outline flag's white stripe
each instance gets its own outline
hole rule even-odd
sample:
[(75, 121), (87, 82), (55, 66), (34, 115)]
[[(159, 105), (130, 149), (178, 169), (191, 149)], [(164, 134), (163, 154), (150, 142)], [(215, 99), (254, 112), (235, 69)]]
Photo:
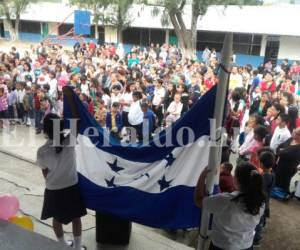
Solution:
[[(77, 169), (79, 173), (94, 183), (100, 186), (107, 187), (105, 179), (110, 180), (115, 175), (115, 179), (114, 183), (118, 186), (126, 186), (135, 188), (150, 193), (161, 193), (158, 182), (164, 175), (167, 181), (173, 180), (171, 183), (171, 187), (180, 185), (191, 186), (195, 186), (197, 182), (199, 175), (206, 165), (207, 167), (209, 150), (208, 136), (204, 136), (200, 138), (194, 143), (188, 147), (181, 147), (174, 149), (172, 153), (176, 159), (172, 165), (166, 168), (167, 160), (157, 161), (153, 163), (142, 163), (133, 162), (117, 157), (102, 150), (93, 145), (88, 137), (79, 134), (78, 139), (78, 144), (76, 148), (77, 162)], [(117, 159), (117, 165), (125, 169), (117, 173), (112, 171), (107, 162), (112, 163)], [(150, 178), (144, 174), (148, 173)], [(143, 177), (137, 178), (143, 175)]]

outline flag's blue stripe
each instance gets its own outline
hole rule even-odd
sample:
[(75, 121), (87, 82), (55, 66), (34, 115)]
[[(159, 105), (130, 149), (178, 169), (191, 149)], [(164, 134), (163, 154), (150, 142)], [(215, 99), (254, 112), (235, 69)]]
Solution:
[[(97, 127), (100, 135), (96, 137), (89, 137), (94, 144), (97, 144), (97, 147), (104, 151), (131, 161), (140, 162), (153, 162), (164, 159), (167, 155), (171, 153), (173, 149), (183, 145), (177, 139), (177, 132), (184, 127), (190, 128), (193, 132), (195, 136), (195, 140), (199, 139), (202, 136), (210, 134), (210, 123), (209, 119), (213, 118), (215, 98), (216, 94), (216, 86), (207, 93), (194, 105), (192, 109), (168, 129), (161, 132), (155, 140), (159, 140), (161, 145), (166, 145), (166, 143), (171, 137), (172, 146), (156, 146), (159, 145), (152, 140), (147, 147), (141, 145), (135, 146), (132, 145), (127, 147), (121, 146), (119, 142), (111, 138), (107, 139), (105, 135), (104, 130), (90, 114), (83, 105), (77, 95), (73, 93), (75, 102), (79, 110), (81, 119), (80, 124), (80, 132), (82, 135), (86, 128), (91, 127)], [(67, 102), (64, 102), (64, 117), (67, 119), (72, 118), (71, 112)], [(188, 144), (186, 133), (184, 133), (183, 140), (183, 144)], [(104, 140), (109, 141), (109, 147), (105, 146)], [(170, 136), (165, 135), (167, 132)]]
[(194, 189), (193, 187), (181, 186), (174, 187), (162, 193), (154, 194), (145, 192), (129, 187), (105, 188), (95, 184), (83, 176), (79, 174), (79, 182), (82, 194), (87, 208), (97, 211), (107, 213), (141, 224), (152, 227), (166, 229), (181, 229), (197, 227), (199, 226), (200, 218), (200, 209), (195, 206), (193, 201)]

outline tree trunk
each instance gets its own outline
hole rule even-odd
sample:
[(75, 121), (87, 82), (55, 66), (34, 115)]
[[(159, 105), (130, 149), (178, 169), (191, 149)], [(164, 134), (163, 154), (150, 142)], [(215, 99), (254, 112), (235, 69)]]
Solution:
[(16, 40), (16, 34), (15, 27), (14, 27), (11, 19), (10, 16), (9, 10), (6, 4), (3, 4), (4, 11), (5, 17), (6, 18), (5, 21), (10, 37), (11, 40), (14, 41)]
[(192, 7), (192, 12), (191, 29), (191, 42), (192, 50), (194, 51), (194, 55), (196, 56), (197, 50), (197, 28), (198, 18), (200, 14), (200, 2), (197, 0), (193, 0)]
[(20, 16), (18, 16), (20, 15), (16, 16), (15, 23), (15, 29), (14, 27), (15, 31), (15, 39), (18, 40), (19, 38), (19, 28), (20, 20)]
[(119, 43), (123, 43), (123, 28), (122, 27), (118, 27), (117, 30), (117, 42)]
[(171, 10), (170, 12), (169, 10), (169, 16), (174, 28), (175, 33), (178, 39), (180, 50), (181, 48), (183, 60), (184, 59), (194, 59), (194, 56), (195, 52), (193, 49), (191, 39), (191, 32), (186, 29), (185, 24), (183, 21), (181, 12), (177, 12), (177, 13)]
[(93, 10), (94, 14), (93, 12), (94, 17), (93, 19), (95, 27), (95, 35), (94, 37), (97, 41), (98, 44), (99, 38), (98, 24), (99, 22), (99, 13), (97, 11), (97, 7), (95, 4), (94, 8), (94, 12)]
[(8, 33), (9, 31), (10, 38), (13, 42), (14, 40), (15, 42), (16, 38), (15, 30), (11, 21), (5, 20), (4, 19), (5, 23), (5, 28), (6, 26)]
[(99, 40), (99, 31), (98, 26), (98, 22), (99, 21), (95, 22), (95, 36), (94, 36), (98, 44)]
[(191, 41), (191, 48), (192, 50), (194, 55), (196, 56), (197, 50), (197, 22), (198, 16), (196, 17), (193, 16), (191, 26), (190, 36), (191, 38), (190, 43)]

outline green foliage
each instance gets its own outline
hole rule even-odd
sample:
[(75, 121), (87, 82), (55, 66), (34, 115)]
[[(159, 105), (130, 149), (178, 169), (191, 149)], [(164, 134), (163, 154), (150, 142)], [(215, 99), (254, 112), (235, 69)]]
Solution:
[(0, 12), (6, 15), (7, 16), (9, 15), (10, 18), (15, 18), (19, 16), (26, 8), (29, 4), (34, 2), (36, 1), (24, 0), (4, 0), (0, 1)]
[(110, 25), (118, 27), (124, 27), (129, 26), (132, 21), (128, 14), (130, 8), (134, 1), (135, 0), (84, 0), (86, 1), (78, 0), (71, 0), (70, 3), (72, 5), (77, 5), (78, 7), (90, 10), (93, 12), (94, 19), (94, 23), (98, 23), (100, 21), (106, 25)]

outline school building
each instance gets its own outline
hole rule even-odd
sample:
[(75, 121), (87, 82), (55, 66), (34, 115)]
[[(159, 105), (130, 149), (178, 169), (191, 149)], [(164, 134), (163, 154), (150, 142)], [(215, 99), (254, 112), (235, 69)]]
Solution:
[[(228, 32), (234, 32), (234, 42), (233, 47), (237, 64), (242, 65), (249, 63), (255, 66), (268, 60), (279, 62), (283, 59), (287, 58), (290, 60), (300, 60), (300, 29), (296, 27), (300, 22), (300, 4), (272, 4), (260, 6), (229, 6), (225, 8), (222, 6), (211, 6), (208, 10), (205, 16), (199, 18), (198, 24), (197, 49), (199, 57), (205, 46), (221, 51), (225, 34)], [(19, 39), (24, 41), (37, 42), (41, 41), (49, 36), (55, 37), (66, 34), (74, 25), (74, 11), (79, 8), (70, 6), (66, 0), (52, 0), (50, 1), (43, 1), (31, 4), (21, 16), (20, 31)], [(123, 31), (123, 42), (127, 51), (132, 45), (148, 46), (152, 43), (157, 43), (161, 44), (166, 43), (176, 44), (177, 40), (172, 25), (162, 26), (160, 13), (157, 17), (153, 15), (153, 7), (144, 5), (134, 5), (130, 10), (130, 16), (132, 20), (131, 26)], [(117, 30), (111, 26), (104, 26), (99, 23), (98, 28), (100, 43), (117, 43)], [(0, 33), (2, 38), (8, 38), (8, 34), (5, 23), (4, 18), (0, 19)], [(190, 27), (190, 8), (185, 8), (183, 17), (187, 27)], [(94, 37), (95, 28), (93, 24), (91, 27), (91, 35), (85, 39)], [(64, 42), (70, 45), (75, 42), (71, 38)]]

